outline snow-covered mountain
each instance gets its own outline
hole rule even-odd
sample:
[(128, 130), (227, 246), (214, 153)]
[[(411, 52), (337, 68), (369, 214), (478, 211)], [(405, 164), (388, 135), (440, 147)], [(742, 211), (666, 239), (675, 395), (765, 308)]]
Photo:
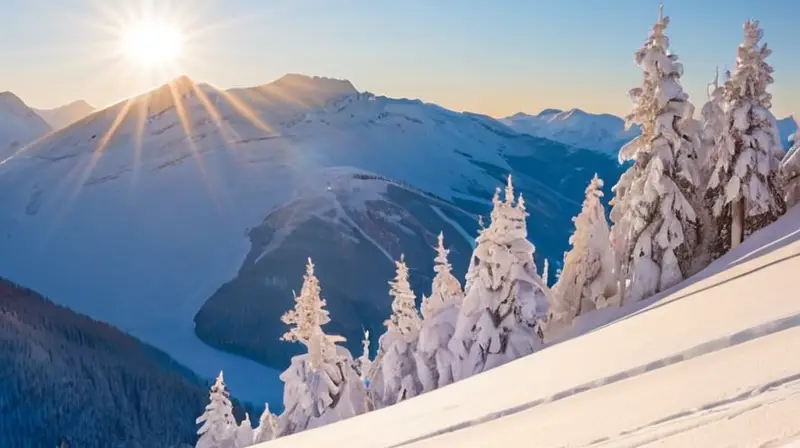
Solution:
[(621, 146), (629, 141), (637, 135), (639, 131), (636, 127), (626, 130), (624, 120), (619, 117), (609, 114), (593, 114), (577, 109), (563, 111), (556, 109), (545, 109), (537, 115), (529, 115), (521, 112), (500, 120), (516, 131), (560, 142), (569, 145), (582, 148), (594, 149), (615, 157)]
[(34, 109), (34, 111), (48, 123), (54, 130), (61, 129), (85, 117), (95, 111), (95, 108), (83, 100), (78, 100), (53, 109)]
[(0, 93), (0, 162), (26, 145), (45, 135), (51, 131), (51, 127), (19, 98), (14, 94), (8, 91)]
[(786, 149), (790, 148), (789, 137), (795, 133), (797, 129), (797, 123), (794, 117), (790, 116), (785, 118), (777, 120), (777, 125), (779, 132), (780, 137)]
[[(624, 120), (617, 116), (609, 114), (591, 114), (576, 108), (566, 111), (555, 109), (545, 109), (537, 115), (529, 115), (521, 112), (499, 120), (518, 132), (552, 140), (576, 147), (598, 150), (616, 159), (619, 149), (626, 143), (639, 134), (638, 126), (626, 130)], [(779, 134), (784, 145), (789, 148), (788, 137), (794, 133), (797, 127), (795, 121), (791, 116), (778, 120)]]
[[(347, 81), (289, 75), (269, 85), (223, 92), (183, 77), (154, 91), (94, 113), (46, 137), (0, 167), (0, 260), (0, 271), (14, 281), (36, 289), (75, 310), (113, 324), (158, 347), (209, 379), (222, 368), (234, 394), (258, 402), (280, 403), (277, 373), (263, 364), (283, 369), (295, 347), (275, 341), (284, 328), (278, 317), (292, 306), (291, 290), (299, 288), (306, 256), (313, 256), (337, 328), (356, 349), (363, 324), (376, 334), (389, 310), (388, 284), (395, 259), (405, 250), (415, 287), (426, 283), (432, 274), (434, 238), (443, 229), (458, 275), (464, 273), (477, 227), (476, 216), (488, 212), (492, 193), (511, 172), (530, 210), (529, 231), (540, 257), (561, 260), (586, 183), (596, 171), (612, 184), (621, 171), (616, 161), (596, 153), (521, 134), (488, 117), (450, 111), (431, 104), (360, 93)], [(218, 352), (197, 338), (224, 350)]]
[(421, 447), (577, 447), (796, 446), (800, 439), (800, 356), (795, 356), (800, 335), (800, 308), (793, 274), (800, 270), (800, 207), (796, 207), (777, 222), (751, 235), (747, 240), (694, 277), (648, 300), (583, 315), (559, 342), (533, 354), (481, 374), (388, 407), (313, 430), (306, 431), (256, 446), (266, 448), (306, 446), (346, 446), (350, 448)]

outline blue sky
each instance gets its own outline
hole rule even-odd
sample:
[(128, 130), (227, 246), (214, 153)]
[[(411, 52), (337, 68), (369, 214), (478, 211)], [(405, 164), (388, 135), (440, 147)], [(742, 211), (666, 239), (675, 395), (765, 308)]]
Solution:
[[(347, 78), (360, 89), (396, 97), (420, 98), (449, 108), (503, 116), (519, 111), (534, 113), (546, 107), (566, 108), (577, 107), (590, 111), (623, 114), (631, 108), (626, 91), (640, 83), (641, 73), (633, 63), (633, 52), (641, 45), (657, 16), (658, 0), (268, 0), (153, 0), (157, 6), (153, 16), (165, 15), (192, 34), (179, 69), (194, 79), (223, 87), (264, 84), (288, 72)], [(135, 0), (3, 0), (0, 4), (0, 61), (0, 90), (12, 90), (34, 107), (51, 107), (82, 98), (97, 106), (106, 106), (162, 82), (173, 73), (146, 73), (132, 61), (114, 53), (118, 39), (143, 3)], [(775, 52), (768, 61), (775, 67), (774, 112), (780, 118), (800, 109), (800, 50), (796, 22), (800, 14), (799, 0), (665, 0), (665, 13), (673, 19), (667, 34), (686, 69), (683, 84), (698, 109), (705, 100), (705, 85), (713, 76), (715, 66), (733, 65), (744, 19), (759, 18), (765, 31), (765, 40)]]

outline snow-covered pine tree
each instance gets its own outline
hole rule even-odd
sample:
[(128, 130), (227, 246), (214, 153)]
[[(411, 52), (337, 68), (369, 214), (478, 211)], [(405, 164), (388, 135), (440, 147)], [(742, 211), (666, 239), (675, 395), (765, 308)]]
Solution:
[(795, 133), (790, 137), (793, 142), (793, 145), (781, 162), (781, 168), (784, 185), (785, 201), (788, 207), (792, 207), (800, 202), (800, 121), (796, 116), (795, 119), (798, 127)]
[(452, 267), (448, 259), (449, 250), (445, 249), (443, 233), (439, 233), (434, 268), (435, 275), (432, 281), (431, 296), (423, 298), (422, 307), (422, 324), (415, 354), (419, 378), (424, 393), (454, 382), (453, 371), (455, 357), (447, 346), (455, 330), (461, 304), (464, 296), (460, 283), (452, 273)]
[(612, 269), (614, 258), (608, 244), (610, 232), (601, 200), (603, 196), (603, 181), (595, 174), (586, 190), (586, 194), (581, 211), (573, 220), (575, 224), (575, 230), (569, 241), (573, 248), (564, 255), (564, 267), (557, 283), (553, 288), (550, 324), (568, 326), (575, 317), (593, 309), (608, 306), (608, 300), (616, 294), (616, 280)]
[(542, 273), (541, 277), (544, 284), (550, 286), (548, 285), (549, 269), (549, 263), (547, 258), (544, 259)]
[(758, 21), (747, 21), (744, 25), (744, 41), (738, 48), (735, 69), (724, 86), (725, 116), (724, 130), (713, 154), (714, 162), (706, 194), (706, 199), (714, 217), (714, 234), (716, 238), (712, 248), (714, 257), (718, 257), (740, 244), (750, 234), (774, 221), (786, 211), (779, 176), (779, 165), (783, 153), (775, 118), (770, 111), (772, 95), (766, 89), (773, 83), (772, 68), (765, 60), (771, 53), (766, 44), (760, 45), (763, 34)]
[(202, 425), (197, 433), (199, 437), (195, 448), (235, 448), (235, 442), (237, 426), (233, 415), (232, 406), (224, 381), (223, 373), (221, 370), (215, 382), (211, 387), (209, 396), (210, 401), (202, 415), (196, 419), (196, 423)]
[(278, 419), (278, 435), (283, 436), (348, 418), (365, 412), (365, 387), (354, 367), (354, 361), (349, 351), (335, 343), (345, 341), (341, 336), (326, 335), (320, 326), (330, 321), (328, 313), (324, 308), (326, 301), (322, 298), (319, 282), (314, 273), (314, 265), (309, 258), (300, 295), (295, 297), (295, 308), (284, 315), (282, 321), (292, 326), (282, 339), (301, 343), (306, 346), (309, 353), (293, 357), (289, 368), (279, 376), (284, 383), (284, 411)]
[(694, 110), (679, 82), (684, 70), (676, 55), (669, 51), (669, 39), (664, 33), (669, 21), (660, 8), (659, 17), (643, 47), (635, 53), (635, 61), (643, 71), (643, 86), (630, 90), (630, 95), (635, 104), (633, 111), (626, 118), (626, 125), (639, 124), (643, 132), (620, 150), (620, 161), (633, 160), (634, 164), (621, 177), (614, 189), (616, 196), (612, 203), (612, 243), (617, 256), (616, 268), (623, 300), (639, 300), (672, 286), (698, 270), (694, 258), (700, 235), (696, 210), (701, 204), (698, 192), (699, 171), (698, 167), (699, 123), (692, 118)]
[(418, 395), (422, 390), (416, 366), (414, 353), (419, 335), (421, 320), (416, 307), (415, 294), (411, 289), (408, 277), (408, 268), (402, 255), (396, 263), (396, 278), (389, 282), (390, 294), (393, 298), (390, 318), (384, 322), (387, 330), (379, 339), (379, 352), (370, 382), (370, 399), (376, 409), (393, 405), (398, 402)]
[(707, 186), (710, 176), (716, 162), (716, 149), (722, 140), (722, 136), (725, 128), (725, 115), (724, 86), (725, 80), (720, 86), (719, 75), (719, 70), (717, 69), (713, 81), (707, 85), (707, 90), (708, 100), (701, 110), (702, 122), (701, 145), (701, 149), (698, 153), (701, 167), (701, 179), (699, 185), (704, 191)]
[(365, 329), (364, 334), (364, 338), (362, 341), (362, 353), (358, 360), (358, 364), (360, 376), (365, 383), (368, 379), (368, 375), (372, 365), (372, 361), (370, 358), (370, 348), (369, 331)]
[(499, 199), (500, 189), (495, 192), (490, 226), (480, 232), (472, 257), (476, 274), (473, 285), (466, 294), (459, 315), (455, 332), (448, 346), (458, 358), (454, 379), (459, 380), (493, 368), (533, 352), (542, 346), (542, 324), (548, 313), (549, 290), (542, 282), (533, 259), (535, 247), (527, 240), (526, 220), (527, 215), (521, 194), (515, 206), (513, 186), (509, 175), (504, 202)]
[(245, 418), (239, 425), (236, 429), (235, 440), (234, 448), (245, 448), (253, 445), (254, 433), (250, 419), (249, 414), (245, 413)]
[(277, 417), (271, 413), (268, 403), (265, 403), (265, 409), (261, 415), (258, 426), (254, 431), (253, 436), (253, 443), (256, 444), (274, 440), (278, 433), (278, 424)]
[[(475, 261), (474, 256), (472, 256), (467, 271), (465, 275), (465, 281), (463, 291), (465, 295), (471, 286), (473, 281), (476, 276), (475, 265)], [(486, 228), (484, 223), (483, 216), (479, 215), (478, 218), (479, 230), (479, 234)]]

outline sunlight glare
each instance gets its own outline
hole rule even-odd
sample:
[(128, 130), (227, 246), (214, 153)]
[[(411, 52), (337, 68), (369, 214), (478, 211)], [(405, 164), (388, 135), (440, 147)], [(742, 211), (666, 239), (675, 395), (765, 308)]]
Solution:
[(174, 62), (180, 56), (183, 45), (181, 34), (176, 27), (166, 23), (157, 21), (145, 21), (134, 25), (125, 33), (122, 44), (124, 53), (145, 67), (152, 67)]

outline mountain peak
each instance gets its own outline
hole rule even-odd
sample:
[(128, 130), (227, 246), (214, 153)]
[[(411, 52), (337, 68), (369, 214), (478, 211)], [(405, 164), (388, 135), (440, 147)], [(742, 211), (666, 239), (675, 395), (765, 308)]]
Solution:
[(84, 100), (77, 100), (52, 109), (34, 109), (34, 111), (54, 129), (61, 129), (93, 113), (96, 109)]
[(49, 127), (44, 122), (22, 99), (15, 94), (9, 91), (0, 92), (0, 108), (12, 116), (21, 117), (27, 119), (32, 119), (35, 121), (41, 121), (45, 127)]
[(537, 115), (541, 117), (546, 116), (558, 114), (563, 112), (562, 110), (554, 108), (548, 108), (543, 110)]
[(142, 106), (146, 105), (148, 117), (149, 116), (159, 113), (174, 106), (185, 98), (190, 97), (196, 94), (196, 90), (202, 88), (186, 75), (181, 75), (152, 90), (139, 95), (134, 99), (134, 103)]
[(80, 99), (81, 100), (76, 100), (67, 104), (61, 107), (67, 108), (71, 108), (87, 110), (93, 110), (96, 108), (84, 100)]
[(570, 109), (570, 110), (562, 112), (558, 114), (558, 119), (566, 120), (572, 118), (583, 117), (589, 115), (588, 113), (580, 109), (576, 108)]
[(343, 93), (352, 94), (359, 93), (349, 80), (307, 75), (295, 73), (288, 73), (268, 85), (285, 88), (289, 88), (293, 90), (300, 90), (335, 91)]
[(22, 99), (12, 92), (8, 91), (0, 92), (0, 104), (11, 105), (21, 105), (27, 107)]

